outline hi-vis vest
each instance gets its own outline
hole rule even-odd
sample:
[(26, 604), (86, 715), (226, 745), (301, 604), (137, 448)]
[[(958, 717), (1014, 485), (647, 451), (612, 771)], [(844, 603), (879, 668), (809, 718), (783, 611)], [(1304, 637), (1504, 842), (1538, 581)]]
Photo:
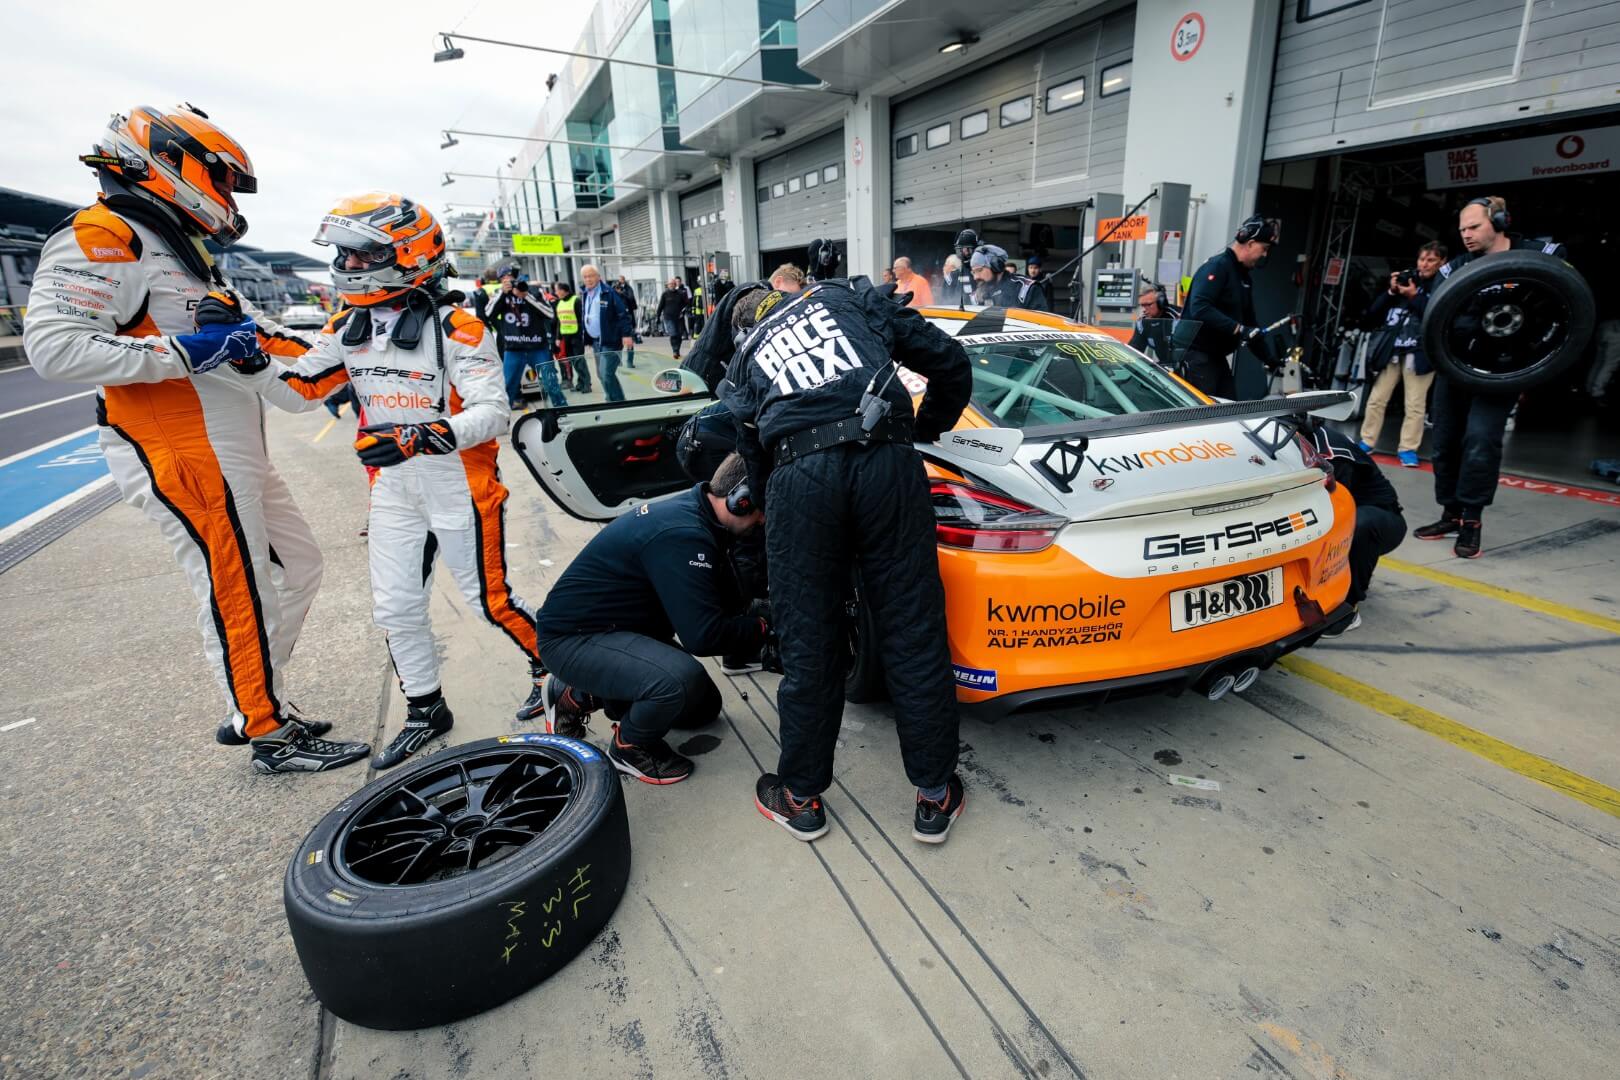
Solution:
[(559, 332), (564, 335), (573, 335), (579, 333), (578, 306), (578, 296), (574, 295), (556, 302), (555, 309), (559, 324)]

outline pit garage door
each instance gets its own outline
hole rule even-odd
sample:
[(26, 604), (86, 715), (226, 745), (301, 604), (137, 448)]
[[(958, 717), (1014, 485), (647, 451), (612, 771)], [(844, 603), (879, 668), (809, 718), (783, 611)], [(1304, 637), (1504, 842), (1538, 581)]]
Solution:
[(716, 182), (708, 186), (680, 197), (680, 207), (683, 248), (688, 263), (697, 266), (705, 254), (724, 248), (723, 199), (721, 183)]
[[(796, 256), (792, 261), (802, 261), (802, 253), (811, 240), (829, 238), (843, 243), (845, 236), (845, 191), (843, 169), (843, 132), (840, 126), (774, 156), (757, 160), (755, 172), (758, 245), (762, 253), (786, 249)], [(775, 264), (760, 269), (767, 273)]]

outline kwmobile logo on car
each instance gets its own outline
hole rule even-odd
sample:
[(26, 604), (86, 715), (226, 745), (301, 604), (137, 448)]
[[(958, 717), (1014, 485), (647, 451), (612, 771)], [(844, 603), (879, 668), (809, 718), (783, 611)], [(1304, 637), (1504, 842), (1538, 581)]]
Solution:
[(1074, 645), (1096, 644), (1122, 640), (1124, 624), (1122, 617), (1128, 606), (1124, 599), (1104, 594), (1093, 598), (1078, 597), (1072, 602), (1050, 603), (1013, 603), (986, 598), (986, 621), (992, 625), (987, 627), (986, 647), (1004, 649), (1046, 648)]
[(1088, 455), (1086, 460), (1099, 474), (1122, 473), (1196, 461), (1217, 460), (1235, 457), (1237, 452), (1231, 444), (1204, 439), (1193, 442), (1183, 442), (1174, 446), (1121, 455), (1097, 457)]

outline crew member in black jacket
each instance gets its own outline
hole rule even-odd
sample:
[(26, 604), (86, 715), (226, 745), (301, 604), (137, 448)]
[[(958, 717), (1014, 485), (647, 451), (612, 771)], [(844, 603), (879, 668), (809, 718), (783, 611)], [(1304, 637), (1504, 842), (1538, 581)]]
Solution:
[(524, 369), (532, 366), (541, 381), (543, 391), (552, 407), (564, 407), (567, 403), (560, 386), (552, 350), (555, 333), (555, 311), (550, 305), (530, 294), (528, 281), (520, 280), (513, 283), (503, 283), (502, 288), (488, 301), (485, 319), (501, 327), (504, 343), (503, 364), (509, 402), (513, 409), (522, 409), (521, 381)]
[(1312, 434), (1314, 445), (1325, 467), (1350, 493), (1356, 504), (1355, 526), (1347, 556), (1351, 580), (1347, 601), (1356, 609), (1352, 619), (1324, 633), (1324, 637), (1338, 636), (1360, 626), (1359, 604), (1365, 599), (1373, 572), (1379, 559), (1399, 546), (1405, 537), (1406, 525), (1396, 491), (1369, 454), (1347, 436), (1322, 424)]
[[(751, 491), (765, 496), (770, 595), (785, 674), (778, 692), (781, 744), (778, 772), (759, 778), (755, 806), (803, 841), (823, 836), (827, 828), (821, 793), (829, 786), (843, 703), (845, 602), (852, 568), (873, 618), (908, 777), (918, 788), (913, 837), (926, 842), (942, 842), (963, 805), (963, 787), (957, 774), (958, 720), (928, 482), (914, 442), (932, 442), (955, 423), (971, 394), (971, 370), (962, 346), (921, 317), (885, 299), (863, 278), (822, 281), (791, 298), (773, 290), (756, 307), (757, 322), (737, 348), (720, 395), (738, 419), (738, 448), (749, 461)], [(897, 364), (929, 379), (917, 416)]]
[(696, 485), (687, 495), (644, 505), (616, 519), (589, 541), (558, 580), (535, 618), (539, 652), (549, 672), (542, 689), (547, 731), (581, 738), (591, 713), (601, 707), (614, 722), (607, 757), (618, 770), (650, 784), (671, 785), (691, 775), (692, 762), (669, 747), (663, 737), (673, 728), (702, 727), (717, 718), (721, 694), (697, 657), (759, 650), (770, 629), (761, 614), (747, 614), (726, 554), (738, 537), (762, 526), (763, 512), (749, 499), (746, 464), (734, 454), (717, 470), (712, 483)]
[(1183, 359), (1184, 375), (1190, 383), (1208, 395), (1232, 399), (1236, 392), (1230, 356), (1245, 342), (1258, 349), (1264, 331), (1257, 324), (1250, 271), (1261, 263), (1280, 234), (1278, 221), (1252, 215), (1239, 228), (1232, 243), (1201, 266), (1193, 275), (1192, 287), (1181, 317), (1202, 323)]

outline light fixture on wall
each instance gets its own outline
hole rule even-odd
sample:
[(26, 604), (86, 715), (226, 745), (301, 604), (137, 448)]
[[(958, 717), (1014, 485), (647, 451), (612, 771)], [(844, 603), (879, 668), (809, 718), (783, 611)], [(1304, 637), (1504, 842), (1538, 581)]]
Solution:
[(937, 51), (942, 54), (952, 54), (963, 50), (970, 46), (978, 43), (980, 39), (978, 35), (964, 32), (953, 39), (941, 45)]
[(441, 143), (441, 149), (447, 149), (460, 144), (459, 140), (447, 131), (444, 134), (444, 142)]
[(455, 179), (446, 171), (441, 186), (449, 186), (455, 182)]
[(463, 49), (454, 45), (449, 36), (445, 35), (442, 39), (444, 47), (436, 52), (434, 56), (434, 62), (442, 62), (462, 59), (465, 54)]

